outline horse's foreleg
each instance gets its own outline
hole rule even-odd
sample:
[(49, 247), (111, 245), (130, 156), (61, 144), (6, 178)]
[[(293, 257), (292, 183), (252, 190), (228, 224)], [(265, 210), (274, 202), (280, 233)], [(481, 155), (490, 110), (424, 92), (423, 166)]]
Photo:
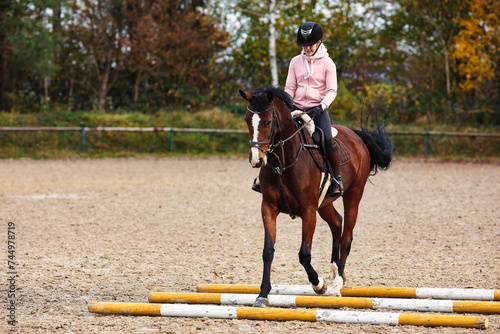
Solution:
[(274, 246), (276, 239), (276, 223), (277, 213), (263, 205), (262, 208), (262, 215), (265, 231), (263, 255), (263, 275), (260, 289), (260, 293), (253, 305), (255, 307), (265, 307), (269, 306), (268, 295), (271, 289), (270, 275), (271, 273), (271, 267), (274, 256)]
[(308, 280), (312, 285), (315, 292), (319, 294), (324, 294), (327, 289), (327, 285), (322, 277), (318, 277), (317, 273), (314, 269), (311, 264), (311, 252), (313, 235), (315, 230), (316, 224), (316, 214), (314, 210), (313, 212), (309, 212), (304, 216), (302, 218), (302, 242), (301, 247), (299, 253), (299, 260), (305, 269), (308, 276)]
[(332, 245), (331, 266), (334, 280), (332, 288), (330, 292), (334, 291), (333, 292), (334, 295), (340, 296), (340, 289), (342, 288), (344, 281), (343, 277), (339, 275), (338, 267), (340, 259), (340, 249), (342, 229), (342, 217), (335, 209), (332, 205), (328, 205), (318, 211), (321, 217), (326, 221), (329, 226), (332, 236), (333, 241)]

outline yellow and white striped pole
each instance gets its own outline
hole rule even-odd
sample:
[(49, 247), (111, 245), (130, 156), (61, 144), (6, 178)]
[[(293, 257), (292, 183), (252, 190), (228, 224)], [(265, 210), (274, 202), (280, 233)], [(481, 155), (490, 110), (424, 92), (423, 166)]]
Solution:
[[(343, 307), (361, 309), (375, 309), (438, 312), (453, 313), (451, 312), (466, 313), (500, 314), (500, 302), (457, 301), (447, 300), (407, 299), (381, 298), (341, 297), (317, 296), (270, 295), (268, 297), (270, 307), (305, 307), (328, 308), (341, 308)], [(176, 303), (199, 304), (240, 305), (252, 305), (257, 297), (257, 294), (232, 294), (210, 293), (181, 293), (159, 292), (151, 292), (149, 295), (149, 302), (154, 303)]]
[(135, 315), (163, 316), (174, 317), (201, 317), (231, 319), (272, 320), (287, 321), (323, 321), (339, 323), (378, 324), (394, 325), (439, 326), (459, 327), (485, 329), (488, 327), (488, 317), (451, 315), (406, 314), (402, 313), (370, 312), (343, 311), (331, 310), (293, 309), (271, 308), (257, 308), (241, 306), (197, 305), (175, 304), (122, 303), (93, 302), (89, 306), (89, 311), (93, 313), (108, 314)]
[[(500, 301), (500, 290), (486, 289), (469, 289), (447, 288), (417, 288), (395, 287), (343, 287), (341, 291), (342, 296), (347, 297), (369, 297), (392, 298), (421, 298), (444, 299), (471, 300), (481, 300)], [(236, 293), (259, 294), (261, 289), (258, 285), (234, 284), (202, 284), (197, 286), (197, 292), (216, 293)], [(311, 285), (273, 285), (270, 294), (297, 295), (308, 295), (312, 296), (317, 295)], [(331, 295), (331, 287), (329, 286), (325, 295)]]

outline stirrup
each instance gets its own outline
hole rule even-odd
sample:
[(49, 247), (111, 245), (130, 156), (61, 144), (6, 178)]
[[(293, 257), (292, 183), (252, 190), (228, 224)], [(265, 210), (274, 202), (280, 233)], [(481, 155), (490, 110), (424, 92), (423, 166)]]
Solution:
[(260, 184), (258, 180), (258, 178), (255, 178), (251, 188), (252, 190), (257, 192), (260, 193), (261, 193), (261, 189)]
[(332, 180), (336, 183), (331, 185), (330, 194), (331, 197), (343, 196), (343, 185), (341, 180), (337, 181), (337, 179)]

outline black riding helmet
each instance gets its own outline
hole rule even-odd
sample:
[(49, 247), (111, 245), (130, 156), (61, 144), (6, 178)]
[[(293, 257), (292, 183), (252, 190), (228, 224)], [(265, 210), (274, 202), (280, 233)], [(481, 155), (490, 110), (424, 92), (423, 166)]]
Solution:
[(323, 39), (323, 33), (321, 27), (317, 23), (313, 22), (306, 22), (300, 26), (297, 32), (297, 44), (300, 46), (310, 46)]

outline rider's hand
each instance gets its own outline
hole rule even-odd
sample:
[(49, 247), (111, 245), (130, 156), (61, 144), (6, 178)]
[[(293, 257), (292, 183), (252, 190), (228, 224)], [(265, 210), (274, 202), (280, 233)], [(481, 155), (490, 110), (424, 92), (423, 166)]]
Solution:
[(307, 114), (313, 119), (317, 116), (321, 114), (323, 111), (323, 109), (321, 105), (318, 105), (318, 106), (311, 108), (307, 110)]

